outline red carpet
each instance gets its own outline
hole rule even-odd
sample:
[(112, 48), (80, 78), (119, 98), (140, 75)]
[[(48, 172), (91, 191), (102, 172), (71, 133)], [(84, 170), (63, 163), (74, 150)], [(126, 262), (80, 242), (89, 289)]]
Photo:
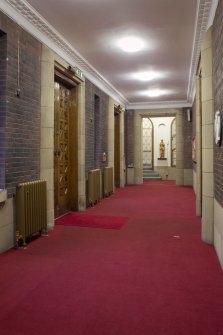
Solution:
[(44, 335), (48, 334), (59, 335), (223, 335), (223, 276), (213, 247), (200, 242), (200, 218), (195, 217), (195, 197), (191, 187), (177, 187), (170, 181), (159, 181), (118, 189), (114, 195), (105, 199), (101, 203), (87, 211), (88, 215), (121, 216), (129, 217), (128, 223), (121, 229), (95, 229), (57, 225), (48, 237), (41, 237), (30, 244), (26, 250), (12, 250), (0, 256), (0, 335)]
[(72, 212), (67, 214), (62, 217), (61, 217), (54, 221), (56, 225), (78, 226), (93, 228), (115, 229), (121, 229), (124, 224), (128, 221), (128, 217), (118, 216), (107, 216), (91, 215), (87, 214), (84, 212)]

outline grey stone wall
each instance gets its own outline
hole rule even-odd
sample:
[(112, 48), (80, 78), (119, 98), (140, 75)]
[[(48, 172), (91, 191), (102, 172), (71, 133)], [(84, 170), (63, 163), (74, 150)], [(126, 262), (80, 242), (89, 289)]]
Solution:
[[(4, 75), (0, 77), (0, 87), (3, 88), (0, 95), (2, 108), (0, 110), (1, 126), (0, 132), (1, 134), (1, 161), (0, 165), (1, 171), (1, 175), (0, 180), (8, 190), (9, 197), (14, 194), (16, 183), (38, 179), (40, 174), (40, 75), (41, 44), (2, 13), (0, 13), (0, 30), (5, 33), (0, 39), (2, 40), (1, 45), (6, 46), (6, 52), (1, 50), (0, 57), (0, 70)], [(16, 92), (19, 87), (20, 91), (20, 97), (16, 96)], [(4, 132), (4, 141), (2, 141), (2, 135)], [(19, 41), (19, 54), (18, 51), (18, 39)]]
[(85, 88), (86, 86), (85, 99), (86, 99), (85, 103), (86, 107), (85, 124), (86, 143), (85, 160), (85, 164), (86, 174), (91, 169), (98, 168), (102, 168), (107, 166), (107, 162), (103, 162), (102, 159), (103, 152), (108, 153), (108, 122), (109, 100), (109, 96), (107, 95), (88, 80), (86, 78)]
[(1, 30), (0, 32), (0, 188), (4, 188), (5, 186), (5, 136), (6, 114), (6, 82), (7, 62), (6, 60), (7, 56), (7, 41), (6, 34), (4, 34)]
[(125, 148), (126, 164), (127, 166), (133, 164), (134, 162), (134, 110), (126, 110), (125, 125), (125, 144), (126, 142)]

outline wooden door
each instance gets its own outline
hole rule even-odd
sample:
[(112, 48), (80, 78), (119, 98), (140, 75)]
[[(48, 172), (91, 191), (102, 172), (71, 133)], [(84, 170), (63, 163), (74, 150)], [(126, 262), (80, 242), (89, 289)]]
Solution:
[(75, 115), (76, 107), (76, 92), (75, 88), (71, 89), (58, 82), (55, 82), (55, 95), (54, 118), (54, 191), (54, 195), (55, 217), (57, 217), (76, 207), (77, 195), (77, 140), (76, 136), (77, 132), (76, 128), (77, 124)]

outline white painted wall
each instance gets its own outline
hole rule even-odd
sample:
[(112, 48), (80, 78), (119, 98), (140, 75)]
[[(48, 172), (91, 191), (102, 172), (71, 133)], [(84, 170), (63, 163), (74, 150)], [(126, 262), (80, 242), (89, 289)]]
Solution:
[[(152, 117), (150, 118), (153, 124), (153, 130), (154, 128), (153, 135), (154, 143), (153, 147), (154, 153), (154, 166), (171, 166), (171, 124), (174, 118), (175, 117)], [(157, 160), (160, 156), (159, 146), (161, 139), (163, 139), (165, 144), (165, 158), (167, 158), (167, 160)]]

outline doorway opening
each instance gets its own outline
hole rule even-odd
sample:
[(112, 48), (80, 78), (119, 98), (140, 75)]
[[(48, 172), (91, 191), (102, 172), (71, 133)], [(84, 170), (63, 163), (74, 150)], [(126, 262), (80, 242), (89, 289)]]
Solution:
[(78, 162), (77, 133), (78, 135), (77, 126), (77, 87), (74, 82), (63, 76), (62, 77), (58, 71), (55, 71), (54, 103), (54, 201), (55, 217), (58, 217), (71, 210), (77, 210), (78, 206)]

